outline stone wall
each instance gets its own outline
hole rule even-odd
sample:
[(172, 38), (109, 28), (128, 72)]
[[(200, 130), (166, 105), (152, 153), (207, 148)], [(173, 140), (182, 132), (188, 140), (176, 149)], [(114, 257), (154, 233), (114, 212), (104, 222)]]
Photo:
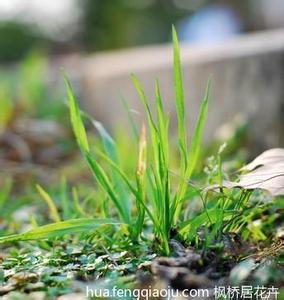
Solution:
[[(184, 74), (184, 84), (188, 115), (188, 127), (193, 128), (198, 114), (200, 102), (203, 97), (208, 77), (212, 75), (212, 86), (210, 98), (210, 105), (205, 132), (205, 140), (210, 140), (221, 125), (233, 120), (236, 115), (241, 115), (248, 119), (250, 124), (249, 130), (250, 146), (259, 151), (269, 147), (284, 146), (284, 31), (274, 31), (245, 35), (234, 39), (222, 45), (206, 47), (182, 44), (181, 48), (182, 62)], [(130, 107), (137, 111), (143, 111), (130, 78), (130, 73), (135, 73), (142, 83), (149, 99), (153, 99), (154, 85), (155, 78), (159, 78), (163, 97), (166, 101), (168, 111), (171, 112), (172, 119), (175, 119), (174, 110), (172, 70), (172, 50), (171, 45), (163, 45), (98, 54), (81, 59), (76, 71), (80, 76), (79, 80), (82, 93), (83, 106), (99, 120), (104, 122), (109, 128), (117, 127), (120, 121), (126, 125), (127, 119), (120, 100), (121, 94), (127, 99)]]

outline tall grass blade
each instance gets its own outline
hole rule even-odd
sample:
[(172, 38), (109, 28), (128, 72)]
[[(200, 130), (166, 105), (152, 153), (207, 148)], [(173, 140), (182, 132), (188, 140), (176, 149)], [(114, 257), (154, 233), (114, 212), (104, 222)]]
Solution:
[(157, 81), (156, 80), (155, 89), (155, 99), (157, 111), (158, 128), (160, 136), (161, 149), (162, 153), (162, 158), (163, 164), (161, 165), (165, 170), (168, 166), (169, 154), (168, 130), (169, 124), (169, 118), (166, 114), (164, 108), (160, 90), (159, 82)]
[(159, 169), (159, 162), (160, 140), (159, 131), (155, 123), (149, 104), (148, 100), (141, 85), (141, 84), (135, 75), (132, 75), (131, 77), (135, 87), (138, 93), (140, 100), (144, 106), (144, 107), (146, 111), (148, 122), (148, 126), (149, 126), (152, 143), (152, 147), (153, 151), (154, 161), (156, 169)]
[(134, 136), (137, 141), (139, 140), (139, 131), (135, 122), (131, 113), (131, 111), (127, 102), (123, 96), (121, 96), (121, 102), (122, 100), (123, 107), (127, 114), (128, 120), (129, 123), (132, 130)]
[[(117, 147), (115, 142), (111, 136), (103, 126), (100, 122), (93, 120), (93, 124), (98, 131), (101, 137), (104, 147), (105, 151), (107, 155), (111, 160), (117, 164), (119, 164), (118, 154)], [(126, 192), (125, 191), (125, 186), (119, 177), (115, 169), (110, 165), (113, 184), (124, 211), (128, 216), (126, 217), (130, 220), (131, 216), (130, 215), (130, 207), (129, 198)]]
[[(79, 146), (93, 173), (102, 189), (106, 192), (114, 204), (117, 209), (120, 216), (123, 222), (130, 223), (129, 216), (128, 212), (124, 208), (120, 200), (116, 195), (115, 188), (106, 173), (98, 163), (92, 156), (90, 152), (87, 136), (83, 122), (81, 116), (81, 114), (70, 83), (66, 75), (65, 80), (67, 88), (67, 93), (69, 104), (70, 112), (70, 116), (73, 129), (75, 135)], [(110, 146), (109, 142), (107, 145)]]
[(152, 222), (153, 222), (154, 226), (160, 230), (160, 226), (158, 221), (149, 208), (140, 198), (141, 195), (138, 192), (138, 191), (130, 181), (126, 174), (124, 173), (122, 169), (111, 160), (110, 160), (108, 156), (101, 152), (98, 154), (110, 164), (112, 165), (112, 166), (117, 172), (125, 183), (136, 199), (144, 208)]
[(188, 163), (188, 167), (185, 176), (187, 180), (190, 180), (192, 174), (197, 164), (200, 152), (202, 139), (203, 131), (205, 123), (207, 117), (210, 87), (211, 85), (211, 79), (209, 79), (207, 85), (205, 95), (201, 105), (196, 127), (193, 136), (190, 147)]
[(151, 111), (147, 98), (141, 85), (141, 84), (138, 79), (133, 73), (131, 76), (131, 78), (136, 89), (138, 93), (140, 99), (145, 108), (148, 119), (149, 126), (151, 131), (156, 132), (157, 132), (157, 129)]
[[(188, 158), (188, 163), (187, 167), (185, 171), (184, 178), (189, 181), (194, 171), (197, 164), (201, 148), (202, 136), (208, 109), (209, 92), (210, 90), (211, 81), (209, 78), (204, 98), (202, 102), (197, 122), (190, 147)], [(188, 187), (188, 183), (183, 180), (180, 185), (177, 192), (172, 208), (172, 212), (174, 213), (174, 221), (177, 222), (180, 212), (182, 203)]]
[(82, 152), (89, 152), (89, 146), (87, 136), (84, 125), (82, 121), (79, 107), (74, 95), (71, 84), (67, 76), (64, 76), (65, 81), (67, 89), (67, 95), (69, 103), (70, 115), (70, 117), (75, 136), (78, 144), (81, 149)]
[(87, 233), (98, 228), (103, 225), (116, 225), (121, 224), (109, 219), (94, 219), (83, 218), (79, 219), (73, 219), (69, 220), (46, 225), (38, 227), (25, 233), (11, 235), (9, 236), (0, 237), (0, 243), (19, 241), (36, 240), (52, 238), (62, 236), (66, 234), (83, 233)]
[(112, 184), (104, 170), (102, 168), (90, 154), (91, 153), (86, 153), (86, 155), (85, 156), (99, 184), (107, 193), (117, 209), (119, 214), (123, 221), (129, 224), (131, 222), (130, 221), (126, 212), (124, 211), (122, 206), (114, 190), (115, 190)]
[(187, 136), (185, 122), (185, 105), (183, 83), (183, 79), (181, 66), (180, 55), (180, 51), (177, 34), (175, 29), (173, 25), (172, 30), (173, 49), (174, 67), (174, 86), (175, 94), (176, 108), (178, 124), (178, 133), (180, 150), (181, 160), (181, 170), (184, 171), (187, 165)]
[(115, 143), (113, 139), (101, 123), (97, 121), (93, 120), (93, 122), (92, 122), (95, 128), (96, 128), (100, 135), (106, 152), (107, 154), (113, 161), (118, 162), (118, 157)]

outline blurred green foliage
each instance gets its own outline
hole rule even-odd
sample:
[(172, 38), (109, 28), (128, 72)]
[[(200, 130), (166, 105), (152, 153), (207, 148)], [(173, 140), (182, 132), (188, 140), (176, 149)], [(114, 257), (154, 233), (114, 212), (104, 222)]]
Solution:
[(28, 54), (28, 52), (32, 49), (46, 46), (43, 37), (41, 37), (34, 32), (30, 26), (18, 23), (12, 22), (6, 22), (4, 23), (0, 23), (0, 61), (9, 62), (23, 57)]
[(64, 98), (62, 93), (54, 86), (51, 90), (49, 83), (50, 82), (48, 63), (46, 55), (41, 51), (32, 50), (24, 57), (21, 63), (14, 68), (5, 68), (0, 71), (0, 99), (1, 103), (0, 122), (0, 129), (7, 123), (14, 117), (11, 115), (20, 113), (28, 117), (44, 118), (57, 120), (62, 118), (62, 113), (66, 108), (62, 100)]
[[(171, 25), (177, 26), (180, 21), (210, 4), (221, 4), (232, 8), (242, 21), (244, 31), (256, 29), (256, 25), (262, 21), (260, 20), (256, 21), (251, 15), (252, 6), (250, 1), (243, 2), (235, 0), (223, 1), (225, 0), (204, 0), (200, 1), (174, 0), (165, 1), (161, 0), (123, 0), (119, 1), (111, 0), (80, 0), (74, 8), (79, 10), (81, 17), (76, 27), (76, 32), (71, 32), (72, 28), (68, 28), (70, 37), (66, 39), (64, 31), (62, 34), (56, 37), (51, 34), (47, 35), (35, 24), (20, 23), (17, 19), (8, 22), (4, 20), (0, 21), (0, 62), (7, 62), (21, 59), (32, 49), (44, 48), (53, 53), (83, 50), (88, 52), (131, 47), (135, 46), (166, 42), (170, 41)], [(51, 24), (51, 28), (55, 24)]]
[(119, 1), (107, 0), (101, 1), (85, 0), (83, 10), (85, 13), (83, 23), (82, 43), (87, 50), (100, 50), (145, 44), (169, 41), (170, 39), (171, 26), (183, 17), (188, 15), (188, 11), (177, 8), (172, 1), (154, 0), (156, 1)]

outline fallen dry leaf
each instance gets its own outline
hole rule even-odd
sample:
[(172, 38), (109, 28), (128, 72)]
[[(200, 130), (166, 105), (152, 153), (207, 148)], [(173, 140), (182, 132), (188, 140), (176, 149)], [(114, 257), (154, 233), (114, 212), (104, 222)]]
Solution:
[(241, 170), (251, 171), (261, 166), (274, 165), (280, 163), (284, 163), (284, 149), (282, 148), (274, 148), (265, 151), (251, 162), (243, 167)]
[[(274, 148), (276, 149), (271, 149), (264, 152), (256, 158), (250, 163), (239, 170), (248, 172), (240, 175), (238, 182), (228, 181), (224, 181), (222, 184), (223, 187), (230, 188), (242, 188), (250, 190), (255, 189), (260, 189), (265, 190), (269, 192), (274, 196), (284, 195), (284, 149), (280, 148)], [(214, 189), (218, 188), (218, 185), (212, 185), (206, 190)]]

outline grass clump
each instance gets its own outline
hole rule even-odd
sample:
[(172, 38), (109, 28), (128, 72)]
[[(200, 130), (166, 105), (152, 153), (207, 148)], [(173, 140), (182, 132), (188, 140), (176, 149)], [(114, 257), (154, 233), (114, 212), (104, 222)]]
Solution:
[[(170, 253), (168, 242), (171, 230), (176, 226), (180, 219), (182, 205), (188, 188), (187, 180), (182, 180), (176, 189), (171, 183), (170, 172), (170, 165), (169, 125), (170, 119), (165, 111), (158, 81), (155, 85), (155, 102), (156, 110), (155, 114), (151, 111), (149, 102), (137, 77), (132, 75), (132, 80), (146, 112), (149, 131), (150, 142), (147, 141), (146, 126), (142, 125), (140, 136), (138, 143), (137, 166), (135, 174), (126, 174), (120, 165), (117, 154), (117, 145), (100, 123), (93, 121), (100, 134), (104, 147), (103, 153), (99, 153), (107, 162), (110, 169), (110, 175), (98, 164), (98, 156), (90, 150), (80, 111), (70, 83), (66, 77), (67, 90), (70, 109), (70, 115), (74, 132), (81, 150), (100, 186), (106, 193), (116, 209), (121, 222), (127, 225), (130, 238), (134, 241), (138, 241), (143, 234), (143, 228), (146, 216), (151, 220), (155, 237), (160, 242), (162, 251), (166, 254)], [(206, 117), (208, 105), (209, 84), (202, 104), (200, 113), (190, 146), (188, 147), (185, 119), (185, 105), (179, 47), (176, 33), (173, 28), (174, 76), (179, 143), (180, 161), (180, 177), (189, 180), (193, 173), (198, 159), (200, 149), (202, 133)]]
[[(13, 190), (15, 178), (8, 178), (3, 182), (0, 194), (0, 207), (4, 223), (0, 229), (0, 243), (6, 243), (5, 252), (9, 251), (0, 268), (0, 293), (7, 293), (7, 288), (1, 289), (1, 284), (5, 283), (12, 290), (25, 290), (32, 287), (29, 281), (37, 277), (48, 296), (60, 295), (74, 291), (77, 283), (100, 282), (99, 278), (108, 278), (104, 283), (135, 287), (140, 279), (135, 274), (138, 270), (149, 271), (159, 279), (159, 267), (163, 271), (162, 278), (169, 275), (168, 284), (173, 287), (183, 281), (179, 276), (173, 280), (171, 268), (184, 267), (187, 258), (188, 274), (200, 276), (202, 289), (208, 284), (203, 278), (209, 279), (213, 287), (226, 277), (234, 285), (254, 282), (258, 283), (280, 282), (278, 278), (284, 268), (279, 268), (282, 259), (283, 239), (282, 223), (283, 197), (267, 197), (263, 191), (241, 188), (237, 184), (242, 175), (235, 172), (242, 162), (237, 159), (236, 146), (239, 142), (239, 136), (234, 136), (227, 146), (222, 145), (214, 156), (205, 161), (201, 147), (202, 134), (207, 114), (210, 85), (209, 79), (194, 132), (188, 134), (186, 126), (186, 114), (179, 46), (176, 33), (173, 28), (174, 85), (178, 135), (177, 143), (172, 143), (169, 132), (170, 116), (165, 110), (159, 83), (155, 81), (154, 110), (151, 105), (138, 78), (133, 74), (131, 78), (146, 112), (146, 124), (137, 125), (134, 121), (126, 102), (124, 103), (134, 135), (134, 144), (125, 133), (115, 138), (104, 127), (101, 123), (81, 111), (69, 80), (65, 75), (71, 126), (82, 155), (95, 179), (85, 176), (86, 169), (69, 158), (68, 164), (74, 174), (69, 178), (67, 169), (59, 185), (38, 185), (27, 190), (28, 195), (19, 197)], [(32, 209), (27, 220), (18, 221), (15, 212), (26, 212), (26, 208), (40, 208), (42, 213), (35, 216)], [(94, 137), (87, 133), (85, 123), (94, 127), (99, 135)], [(25, 225), (32, 229), (23, 233), (7, 235), (18, 231)], [(5, 129), (6, 120), (0, 117), (0, 130)], [(223, 162), (229, 154), (234, 155), (233, 162)], [(249, 269), (245, 278), (240, 270), (245, 267)], [(37, 242), (21, 244), (13, 242), (33, 240)], [(173, 255), (169, 258), (159, 258), (158, 255)], [(36, 206), (40, 197), (43, 207)], [(9, 102), (4, 108), (9, 113)], [(257, 252), (256, 246), (264, 249)], [(46, 223), (51, 220), (51, 224), (38, 226)], [(206, 166), (203, 173), (200, 166)], [(267, 274), (264, 282), (262, 274)], [(56, 172), (61, 174), (57, 165)], [(70, 272), (75, 276), (71, 279)]]
[[(224, 231), (239, 230), (245, 226), (253, 216), (250, 211), (246, 215), (243, 211), (251, 196), (251, 191), (225, 191), (222, 187), (219, 191), (202, 193), (202, 189), (197, 188), (189, 183), (197, 167), (200, 155), (202, 134), (208, 109), (210, 79), (201, 106), (195, 129), (189, 142), (187, 138), (188, 134), (185, 122), (186, 114), (179, 46), (176, 32), (173, 27), (174, 88), (178, 130), (179, 171), (178, 180), (174, 180), (171, 171), (172, 167), (171, 154), (174, 150), (169, 140), (169, 130), (170, 118), (165, 110), (158, 80), (155, 84), (155, 111), (151, 110), (149, 101), (137, 77), (133, 74), (131, 77), (147, 116), (147, 126), (143, 123), (139, 132), (130, 115), (130, 123), (135, 134), (137, 147), (136, 164), (126, 171), (120, 160), (119, 150), (120, 146), (100, 123), (81, 111), (67, 76), (65, 78), (71, 123), (76, 140), (81, 152), (93, 174), (99, 188), (93, 201), (96, 208), (91, 212), (80, 206), (77, 187), (73, 188), (72, 193), (74, 208), (71, 208), (66, 195), (66, 182), (62, 182), (62, 217), (52, 198), (43, 188), (37, 185), (37, 190), (50, 209), (50, 214), (55, 223), (38, 227), (26, 233), (0, 238), (0, 243), (10, 241), (47, 238), (69, 233), (82, 232), (89, 234), (101, 227), (110, 225), (114, 226), (128, 244), (136, 245), (142, 242), (147, 246), (152, 245), (157, 252), (167, 255), (171, 253), (169, 242), (173, 235), (184, 242), (194, 241), (198, 229), (204, 225), (206, 240), (204, 244), (207, 248), (212, 241), (220, 240)], [(212, 169), (208, 168), (208, 178), (221, 186), (225, 174), (222, 169), (221, 148), (213, 163)], [(94, 147), (87, 134), (84, 124), (85, 119), (91, 122), (99, 134), (100, 145)], [(203, 211), (198, 215), (191, 213), (188, 209), (191, 200), (200, 198), (203, 206)], [(72, 210), (77, 213), (72, 214)]]
[[(171, 232), (178, 224), (181, 219), (181, 209), (184, 202), (188, 188), (187, 180), (191, 178), (197, 163), (200, 150), (202, 133), (206, 117), (208, 105), (209, 83), (205, 95), (195, 130), (189, 147), (188, 145), (185, 121), (186, 114), (179, 46), (176, 32), (173, 27), (174, 84), (176, 99), (175, 98), (178, 126), (178, 132), (180, 159), (180, 172), (179, 177), (183, 178), (177, 186), (172, 184), (170, 173), (170, 161), (169, 128), (170, 119), (165, 111), (158, 80), (155, 84), (155, 104), (156, 110), (155, 114), (151, 111), (149, 102), (137, 77), (133, 74), (131, 78), (146, 112), (149, 134), (149, 141), (144, 123), (137, 141), (138, 147), (136, 170), (132, 173), (124, 171), (119, 161), (117, 144), (105, 129), (102, 124), (88, 117), (99, 133), (104, 150), (93, 149), (90, 145), (82, 119), (87, 116), (81, 112), (69, 81), (65, 76), (72, 128), (81, 151), (95, 177), (98, 184), (105, 194), (107, 201), (110, 200), (125, 231), (132, 242), (137, 242), (141, 239), (145, 239), (143, 229), (149, 218), (152, 224), (154, 236), (158, 243), (159, 250), (165, 254), (170, 255), (170, 250), (168, 242)], [(50, 208), (54, 220), (61, 221), (51, 198), (39, 185), (37, 189)], [(62, 223), (58, 222), (57, 232), (64, 231)], [(115, 217), (108, 207), (105, 215)], [(103, 167), (101, 160), (105, 161)]]

